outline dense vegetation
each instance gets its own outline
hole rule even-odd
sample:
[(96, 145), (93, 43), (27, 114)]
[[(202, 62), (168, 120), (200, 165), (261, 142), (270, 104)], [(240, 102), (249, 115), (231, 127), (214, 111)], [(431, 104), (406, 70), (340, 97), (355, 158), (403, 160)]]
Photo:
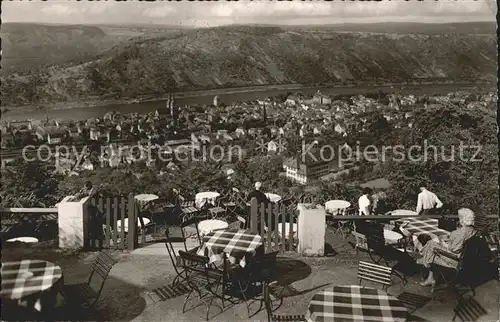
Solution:
[(206, 88), (290, 83), (317, 84), (355, 82), (401, 82), (411, 80), (471, 81), (490, 80), (496, 78), (496, 38), (494, 34), (389, 34), (335, 33), (335, 29), (317, 30), (291, 28), (234, 26), (193, 30), (156, 37), (136, 39), (122, 44), (85, 63), (76, 62), (66, 65), (48, 67), (25, 75), (7, 74), (2, 77), (3, 105), (43, 104), (58, 101), (73, 101), (94, 98), (115, 98), (136, 97), (146, 94), (162, 94), (173, 89), (202, 89)]
[[(415, 207), (419, 183), (427, 183), (430, 190), (436, 192), (445, 204), (447, 211), (453, 212), (460, 207), (469, 207), (482, 214), (498, 214), (498, 150), (494, 111), (483, 109), (474, 110), (454, 105), (415, 110), (416, 118), (412, 128), (398, 129), (390, 128), (378, 121), (379, 115), (373, 114), (371, 121), (374, 131), (381, 131), (379, 137), (384, 137), (384, 141), (374, 140), (371, 132), (352, 133), (352, 141), (360, 140), (378, 147), (400, 144), (408, 148), (414, 145), (425, 146), (437, 146), (439, 156), (435, 160), (431, 151), (426, 161), (395, 160), (388, 154), (385, 162), (360, 162), (358, 171), (345, 176), (338, 182), (318, 185), (313, 193), (325, 199), (344, 199), (356, 202), (360, 192), (359, 184), (374, 178), (385, 177), (393, 184), (387, 193), (391, 207), (411, 209)], [(177, 188), (185, 194), (192, 196), (197, 192), (207, 190), (223, 191), (233, 186), (248, 192), (256, 180), (264, 181), (267, 190), (283, 193), (290, 191), (300, 192), (304, 189), (288, 182), (280, 176), (281, 163), (278, 157), (257, 157), (236, 163), (234, 167), (235, 173), (232, 179), (228, 180), (220, 163), (202, 162), (181, 165), (178, 171), (161, 177), (153, 170), (140, 163), (117, 169), (106, 168), (72, 177), (63, 177), (52, 174), (47, 164), (19, 162), (12, 166), (2, 170), (2, 206), (19, 206), (52, 205), (66, 195), (74, 193), (82, 187), (84, 181), (89, 179), (100, 186), (101, 192), (108, 195), (135, 193), (154, 193), (166, 197), (170, 188)], [(474, 147), (463, 150), (462, 156), (459, 150), (460, 144)], [(411, 157), (421, 157), (424, 152), (418, 152)], [(482, 147), (477, 156), (475, 145)], [(454, 159), (450, 160), (452, 149), (454, 149)], [(471, 160), (472, 156), (480, 161)]]

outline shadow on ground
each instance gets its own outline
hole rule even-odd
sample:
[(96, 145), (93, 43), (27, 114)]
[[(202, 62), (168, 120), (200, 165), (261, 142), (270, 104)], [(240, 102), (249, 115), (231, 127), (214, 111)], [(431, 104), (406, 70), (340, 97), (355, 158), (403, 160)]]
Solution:
[[(85, 309), (73, 306), (69, 306), (64, 300), (61, 295), (58, 295), (56, 308), (46, 314), (32, 320), (79, 321), (129, 321), (140, 315), (146, 307), (146, 300), (140, 295), (143, 290), (138, 283), (134, 283), (132, 278), (129, 279), (120, 272), (120, 261), (112, 270), (105, 283), (100, 298), (94, 307), (90, 309)], [(62, 251), (54, 249), (24, 248), (2, 249), (2, 261), (16, 261), (24, 259), (38, 259), (48, 261), (56, 264), (61, 267), (65, 284), (81, 283), (86, 282), (92, 270), (92, 265), (97, 253), (82, 253)], [(17, 318), (14, 316), (12, 320), (26, 320)]]

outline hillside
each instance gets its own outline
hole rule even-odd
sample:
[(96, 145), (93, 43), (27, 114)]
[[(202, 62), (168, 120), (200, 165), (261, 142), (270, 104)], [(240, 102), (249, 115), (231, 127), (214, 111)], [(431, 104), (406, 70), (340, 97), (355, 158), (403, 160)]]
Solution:
[(10, 72), (29, 71), (43, 66), (74, 62), (85, 61), (96, 58), (99, 54), (134, 37), (149, 37), (153, 35), (163, 34), (176, 31), (177, 26), (159, 26), (155, 25), (145, 26), (101, 25), (97, 26), (87, 25), (58, 25), (27, 23), (4, 23), (0, 32), (2, 39), (2, 74)]
[(175, 89), (195, 89), (257, 85), (298, 83), (307, 84), (334, 83), (357, 81), (397, 82), (417, 79), (464, 80), (492, 80), (497, 76), (496, 35), (440, 34), (436, 35), (414, 34), (384, 34), (340, 33), (329, 31), (289, 30), (278, 27), (255, 27), (235, 26), (184, 31), (159, 37), (147, 37), (116, 46), (88, 63), (46, 68), (39, 73), (27, 76), (12, 74), (2, 77), (3, 104), (10, 105), (80, 100), (91, 98), (136, 97), (142, 94), (160, 94)]
[(321, 31), (350, 32), (388, 33), (401, 34), (427, 34), (431, 35), (446, 34), (496, 34), (496, 22), (476, 22), (454, 23), (431, 24), (427, 23), (399, 22), (387, 22), (385, 23), (366, 23), (364, 24), (356, 23), (321, 25), (297, 26), (288, 27), (288, 29), (312, 30)]
[(58, 64), (69, 61), (83, 61), (91, 58), (95, 58), (97, 54), (109, 49), (122, 39), (118, 37), (110, 37), (99, 28), (92, 26), (47, 25), (23, 23), (7, 23), (2, 25), (1, 31), (2, 43), (2, 73), (15, 70), (26, 70), (46, 65)]

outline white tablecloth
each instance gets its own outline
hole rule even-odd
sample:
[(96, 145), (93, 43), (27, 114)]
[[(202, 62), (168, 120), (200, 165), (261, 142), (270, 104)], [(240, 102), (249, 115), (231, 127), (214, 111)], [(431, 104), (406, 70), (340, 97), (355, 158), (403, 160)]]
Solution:
[(214, 231), (215, 230), (223, 229), (227, 229), (228, 227), (228, 223), (221, 220), (203, 220), (198, 224), (198, 228), (201, 236), (202, 235), (203, 236)]
[(279, 202), (282, 199), (281, 196), (280, 196), (276, 194), (270, 193), (266, 193), (267, 198), (273, 203)]
[(417, 216), (418, 214), (417, 212), (409, 210), (399, 209), (398, 210), (394, 210), (389, 212), (388, 214), (392, 215), (405, 216)]
[(351, 206), (351, 205), (348, 201), (340, 200), (331, 200), (325, 203), (325, 210), (330, 213), (334, 215), (341, 215), (345, 214), (345, 210)]
[[(124, 222), (124, 226), (123, 230), (124, 232), (128, 232), (128, 218), (125, 218)], [(144, 225), (146, 225), (150, 223), (150, 219), (142, 217)], [(117, 223), (117, 230), (120, 231), (121, 231), (121, 220), (118, 220)], [(141, 219), (137, 218), (137, 224), (140, 228), (140, 220)]]
[(394, 244), (398, 242), (401, 238), (403, 238), (402, 234), (395, 232), (390, 230), (384, 229), (384, 239), (385, 239), (387, 243)]
[(220, 195), (218, 192), (202, 192), (195, 195), (195, 201), (197, 208), (201, 208), (205, 205), (206, 201), (215, 206), (216, 200)]
[(12, 238), (7, 240), (7, 242), (15, 242), (32, 243), (37, 243), (38, 241), (38, 239), (33, 237), (15, 237), (17, 238)]
[(147, 202), (159, 199), (160, 198), (156, 195), (152, 194), (140, 194), (133, 197), (138, 201), (143, 202)]

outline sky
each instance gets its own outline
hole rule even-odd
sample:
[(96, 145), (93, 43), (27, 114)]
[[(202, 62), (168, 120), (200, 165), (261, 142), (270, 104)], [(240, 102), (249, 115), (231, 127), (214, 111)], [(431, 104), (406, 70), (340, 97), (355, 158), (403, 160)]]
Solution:
[(438, 1), (426, 0), (421, 2), (414, 0), (409, 1), (397, 0), (377, 2), (345, 1), (297, 1), (241, 0), (237, 2), (218, 1), (214, 2), (190, 2), (186, 1), (178, 2), (161, 1), (153, 2), (129, 1), (125, 2), (105, 1), (90, 1), (49, 0), (44, 2), (26, 1), (2, 1), (2, 22), (27, 22), (73, 24), (154, 24), (183, 25), (193, 27), (204, 27), (233, 24), (314, 24), (404, 22), (438, 23), (476, 21), (495, 21), (496, 7), (494, 0), (442, 0)]

